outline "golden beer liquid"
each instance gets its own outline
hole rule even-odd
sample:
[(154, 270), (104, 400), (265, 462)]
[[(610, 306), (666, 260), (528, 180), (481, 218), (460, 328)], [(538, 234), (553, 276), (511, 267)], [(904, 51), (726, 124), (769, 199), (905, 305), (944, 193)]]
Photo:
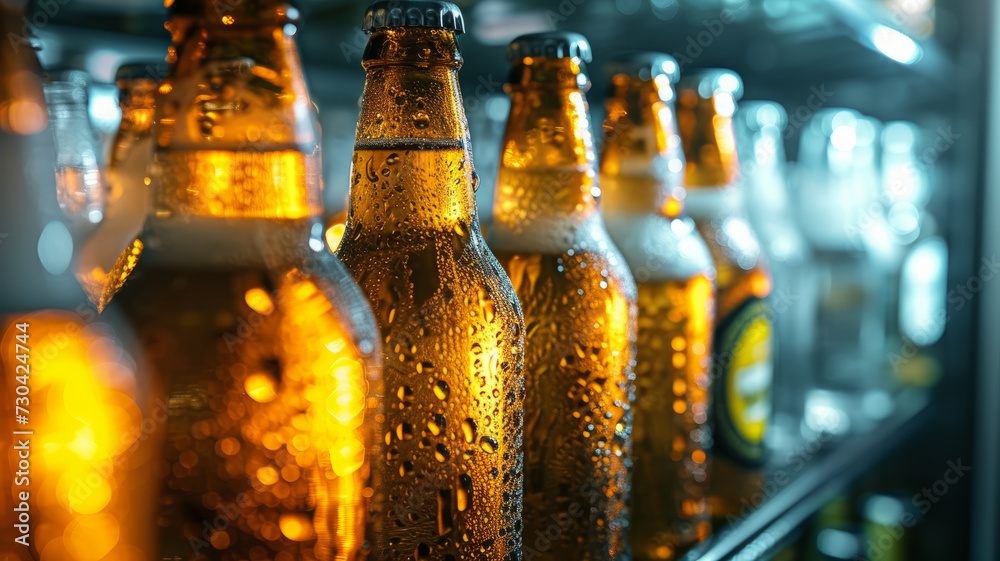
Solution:
[(633, 365), (635, 353), (635, 286), (624, 260), (607, 236), (600, 214), (593, 148), (585, 98), (577, 80), (582, 68), (572, 58), (537, 58), (517, 62), (506, 88), (512, 97), (511, 113), (505, 133), (489, 242), (514, 284), (525, 319), (525, 400), (524, 559), (612, 560), (625, 555), (631, 452)]
[[(702, 441), (693, 439), (693, 435), (707, 435), (709, 393), (707, 389), (713, 313), (712, 303), (713, 283), (708, 276), (701, 275), (685, 280), (671, 280), (656, 282), (638, 282), (639, 303), (638, 358), (636, 368), (636, 398), (633, 447), (636, 460), (633, 470), (633, 490), (643, 498), (633, 500), (630, 533), (634, 558), (643, 560), (672, 559), (686, 548), (705, 539), (711, 530), (706, 484), (708, 467), (707, 454)], [(663, 422), (664, 412), (672, 412), (668, 422)]]
[(140, 266), (114, 300), (126, 308), (147, 353), (147, 359), (158, 373), (171, 373), (167, 395), (171, 415), (166, 427), (165, 461), (161, 474), (167, 482), (160, 515), (161, 536), (160, 553), (165, 558), (194, 559), (198, 554), (223, 559), (243, 559), (266, 554), (274, 559), (357, 559), (365, 549), (366, 500), (374, 491), (368, 484), (370, 466), (367, 457), (371, 436), (361, 424), (376, 404), (366, 403), (368, 388), (363, 361), (319, 285), (296, 270), (276, 279), (262, 264), (201, 266), (188, 269), (167, 265), (142, 268), (142, 261), (158, 258), (151, 250), (140, 257)]
[(158, 558), (178, 560), (358, 560), (370, 555), (380, 507), (371, 461), (382, 453), (377, 440), (382, 408), (377, 341), (373, 322), (358, 290), (322, 244), (318, 133), (292, 39), (286, 32), (284, 5), (266, 1), (222, 6), (205, 3), (159, 93), (153, 135), (156, 145), (150, 169), (153, 211), (120, 274), (125, 283), (113, 298), (127, 312), (171, 415), (161, 428), (165, 456), (157, 474), (164, 482), (160, 504)]
[[(611, 75), (611, 95), (606, 99), (605, 148), (602, 157), (601, 174), (607, 224), (635, 276), (638, 289), (638, 351), (635, 372), (636, 395), (633, 437), (633, 497), (631, 506), (630, 543), (634, 560), (641, 561), (678, 559), (687, 549), (708, 537), (712, 529), (708, 504), (711, 432), (709, 423), (711, 346), (715, 306), (715, 272), (707, 251), (689, 219), (681, 217), (683, 193), (682, 182), (684, 161), (673, 108), (673, 87), (667, 74), (655, 71), (645, 78), (622, 72)], [(656, 71), (662, 67), (662, 58), (653, 58)]]
[(490, 560), (517, 559), (521, 543), (521, 498), (522, 318), (511, 284), (481, 237), (473, 193), (475, 177), (456, 73), (461, 63), (454, 34), (444, 29), (391, 27), (373, 31), (363, 60), (367, 75), (352, 164), (348, 220), (337, 253), (370, 300), (382, 337), (387, 404), (383, 438), (388, 451), (380, 462), (388, 504), (375, 555), (384, 560)]
[[(773, 331), (765, 298), (772, 292), (772, 281), (759, 250), (759, 245), (749, 223), (742, 217), (738, 199), (726, 201), (725, 197), (738, 194), (739, 167), (731, 118), (734, 105), (732, 94), (717, 91), (710, 98), (703, 98), (692, 89), (681, 90), (678, 100), (678, 122), (687, 159), (686, 177), (689, 201), (699, 197), (708, 200), (709, 214), (692, 214), (698, 229), (708, 246), (716, 267), (717, 299), (715, 340), (713, 344), (716, 359), (713, 369), (714, 395), (726, 397), (715, 401), (715, 449), (710, 476), (712, 484), (711, 510), (714, 517), (729, 520), (748, 512), (760, 501), (759, 493), (763, 487), (765, 454), (763, 439), (768, 423), (767, 418), (744, 421), (740, 414), (755, 406), (770, 410), (770, 384), (747, 395), (739, 391), (740, 381), (733, 376), (756, 367), (770, 369)], [(754, 452), (750, 457), (725, 445), (725, 430), (740, 434), (730, 440), (746, 441)], [(720, 355), (726, 357), (732, 367), (726, 368), (719, 360)], [(739, 329), (738, 333), (731, 332), (733, 325)]]

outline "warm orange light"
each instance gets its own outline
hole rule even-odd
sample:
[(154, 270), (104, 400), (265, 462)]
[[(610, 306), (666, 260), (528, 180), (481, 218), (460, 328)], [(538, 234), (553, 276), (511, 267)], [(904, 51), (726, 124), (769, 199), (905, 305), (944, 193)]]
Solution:
[(294, 541), (306, 541), (315, 538), (315, 534), (312, 523), (307, 517), (297, 514), (285, 514), (280, 517), (279, 524), (282, 533), (288, 538)]
[(233, 24), (235, 20), (233, 16), (231, 15), (226, 15), (222, 17), (222, 23), (225, 25), (231, 25)]
[(248, 376), (244, 384), (245, 389), (247, 393), (251, 398), (260, 403), (267, 403), (274, 400), (276, 396), (276, 384), (274, 378), (268, 374), (259, 373)]
[[(293, 272), (279, 290), (279, 299), (287, 315), (287, 324), (283, 330), (282, 343), (284, 348), (297, 351), (286, 355), (286, 375), (309, 381), (304, 397), (311, 403), (301, 425), (305, 430), (292, 440), (302, 458), (311, 457), (315, 463), (303, 465), (315, 494), (316, 509), (312, 520), (301, 514), (283, 515), (279, 522), (281, 534), (294, 541), (317, 540), (316, 549), (330, 548), (347, 556), (356, 553), (365, 541), (364, 528), (367, 518), (365, 493), (371, 435), (365, 432), (365, 413), (367, 409), (367, 381), (364, 366), (336, 319), (330, 303), (314, 283)], [(280, 470), (281, 479), (299, 480), (299, 470), (286, 467)]]
[(679, 216), (683, 209), (683, 204), (677, 199), (673, 197), (669, 197), (664, 205), (663, 211), (665, 215), (671, 218), (675, 218)]
[(270, 315), (274, 310), (274, 304), (269, 294), (263, 288), (252, 288), (247, 291), (245, 295), (245, 302), (255, 311), (264, 315)]
[(752, 295), (762, 298), (771, 293), (772, 287), (772, 282), (770, 276), (764, 272), (757, 270), (750, 275), (750, 284)]
[[(142, 462), (151, 460), (144, 448), (132, 448), (143, 433), (142, 414), (137, 403), (137, 381), (131, 360), (104, 325), (89, 325), (72, 312), (39, 312), (5, 320), (0, 345), (0, 366), (5, 380), (12, 381), (25, 371), (14, 372), (20, 362), (6, 358), (15, 356), (15, 344), (25, 344), (30, 349), (28, 362), (31, 409), (29, 426), (14, 425), (14, 430), (32, 430), (30, 491), (35, 544), (41, 554), (65, 561), (97, 561), (103, 559), (129, 559), (130, 552), (138, 548), (147, 552), (152, 545), (143, 540), (144, 522), (152, 522), (151, 512), (144, 514), (148, 505), (134, 502), (135, 494), (153, 484), (151, 466)], [(28, 324), (26, 340), (17, 340), (18, 324)], [(7, 449), (8, 459), (16, 457), (16, 451)]]
[(48, 116), (46, 108), (39, 99), (29, 98), (12, 98), (4, 101), (0, 106), (0, 127), (6, 132), (19, 135), (30, 135), (39, 133), (47, 127), (48, 121)]
[(325, 235), (326, 241), (328, 246), (331, 251), (336, 251), (343, 237), (346, 226), (343, 224), (337, 223), (339, 224), (334, 224), (327, 229)]

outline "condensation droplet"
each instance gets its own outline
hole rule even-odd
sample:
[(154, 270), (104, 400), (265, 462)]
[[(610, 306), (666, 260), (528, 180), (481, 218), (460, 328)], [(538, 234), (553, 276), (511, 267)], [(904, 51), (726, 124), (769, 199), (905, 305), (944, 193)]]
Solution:
[(469, 418), (462, 422), (462, 429), (464, 437), (466, 442), (471, 444), (475, 442), (477, 426), (476, 422), (473, 419)]
[(448, 398), (450, 391), (448, 384), (443, 380), (438, 380), (434, 385), (433, 390), (435, 395), (441, 400), (445, 400)]
[(485, 436), (480, 439), (480, 445), (482, 449), (488, 453), (493, 453), (497, 450), (498, 446), (497, 442), (493, 437)]

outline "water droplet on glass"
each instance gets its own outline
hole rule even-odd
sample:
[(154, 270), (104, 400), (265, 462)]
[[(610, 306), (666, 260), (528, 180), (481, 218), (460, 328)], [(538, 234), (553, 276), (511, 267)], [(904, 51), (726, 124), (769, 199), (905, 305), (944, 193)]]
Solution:
[(485, 436), (480, 439), (480, 445), (483, 450), (488, 453), (494, 453), (498, 447), (497, 441), (493, 437)]
[(429, 125), (429, 116), (425, 113), (421, 111), (413, 114), (411, 118), (414, 126), (418, 129), (426, 129)]
[(450, 453), (445, 445), (441, 444), (437, 444), (435, 451), (435, 458), (440, 462), (444, 462), (448, 460)]
[(433, 387), (434, 394), (441, 400), (445, 400), (448, 398), (450, 391), (448, 384), (443, 380), (438, 380)]
[(469, 418), (462, 422), (462, 429), (464, 437), (467, 443), (472, 443), (475, 441), (477, 425), (473, 419)]

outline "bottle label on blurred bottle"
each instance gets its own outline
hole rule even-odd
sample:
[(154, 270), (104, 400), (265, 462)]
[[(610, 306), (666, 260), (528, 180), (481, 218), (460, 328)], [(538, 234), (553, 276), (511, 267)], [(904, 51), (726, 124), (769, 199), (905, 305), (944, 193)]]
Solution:
[(771, 416), (773, 367), (772, 362), (772, 325), (766, 300), (753, 297), (723, 319), (716, 331), (714, 362), (715, 377), (713, 384), (716, 453), (742, 464), (760, 465), (765, 459), (763, 438)]

